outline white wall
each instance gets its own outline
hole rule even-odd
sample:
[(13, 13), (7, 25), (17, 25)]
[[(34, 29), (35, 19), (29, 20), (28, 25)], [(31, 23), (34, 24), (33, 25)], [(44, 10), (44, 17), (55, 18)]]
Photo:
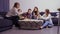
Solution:
[(36, 5), (39, 9), (39, 11), (44, 11), (46, 9), (50, 9), (52, 11), (50, 12), (55, 12), (57, 8), (60, 8), (60, 0), (10, 0), (10, 10), (15, 2), (19, 2), (21, 6), (21, 8), (23, 12), (27, 11), (28, 8), (31, 8), (33, 11), (33, 9)]

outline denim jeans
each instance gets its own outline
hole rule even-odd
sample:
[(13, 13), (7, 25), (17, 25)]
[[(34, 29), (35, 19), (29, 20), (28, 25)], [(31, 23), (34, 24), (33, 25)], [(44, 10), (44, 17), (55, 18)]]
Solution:
[(52, 27), (53, 25), (54, 24), (49, 22), (51, 21), (45, 21), (45, 22), (42, 26), (42, 27), (46, 27), (47, 26)]

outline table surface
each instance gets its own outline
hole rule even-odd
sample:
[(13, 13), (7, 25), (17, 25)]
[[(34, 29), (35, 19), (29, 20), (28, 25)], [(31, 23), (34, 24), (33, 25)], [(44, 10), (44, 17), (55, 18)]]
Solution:
[(17, 20), (20, 21), (42, 21), (43, 23), (43, 20), (31, 19), (25, 19), (23, 20)]

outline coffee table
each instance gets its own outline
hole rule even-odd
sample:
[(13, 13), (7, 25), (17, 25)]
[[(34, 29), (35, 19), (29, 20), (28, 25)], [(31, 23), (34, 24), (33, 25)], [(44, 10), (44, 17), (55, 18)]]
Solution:
[(17, 20), (20, 22), (18, 22), (21, 29), (39, 29), (40, 25), (41, 26), (43, 22), (43, 20), (39, 20), (33, 19), (27, 19), (23, 20)]

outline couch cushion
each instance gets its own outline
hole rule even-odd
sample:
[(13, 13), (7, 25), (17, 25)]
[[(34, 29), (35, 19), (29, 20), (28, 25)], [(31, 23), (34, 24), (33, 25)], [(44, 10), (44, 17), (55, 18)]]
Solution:
[(59, 25), (58, 24), (58, 18), (52, 18), (52, 21), (55, 26)]
[(12, 25), (12, 21), (10, 20), (4, 19), (0, 19), (0, 27), (4, 27), (11, 26)]
[(40, 12), (41, 17), (44, 13), (45, 12)]
[(0, 12), (0, 15), (4, 17), (5, 17), (5, 16), (7, 12)]
[(55, 16), (56, 17), (57, 16), (57, 12), (51, 12), (51, 14), (50, 12), (51, 16)]

